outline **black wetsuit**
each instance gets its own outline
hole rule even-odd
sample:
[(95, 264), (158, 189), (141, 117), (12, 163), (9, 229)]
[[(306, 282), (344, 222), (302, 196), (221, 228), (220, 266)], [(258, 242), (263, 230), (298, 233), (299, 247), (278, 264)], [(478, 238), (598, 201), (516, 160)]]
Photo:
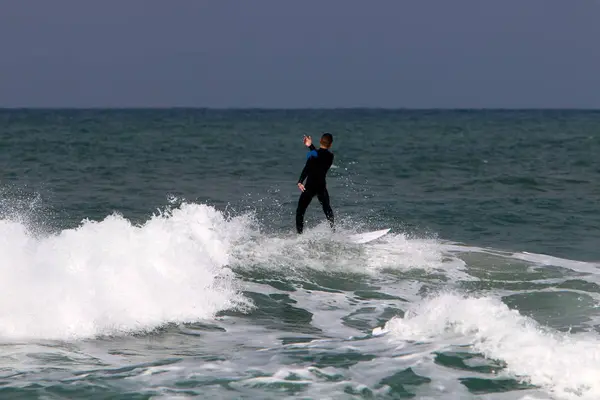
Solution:
[(333, 230), (334, 224), (334, 216), (330, 204), (329, 197), (326, 186), (326, 175), (333, 162), (334, 155), (327, 149), (317, 149), (311, 144), (307, 159), (306, 164), (300, 176), (298, 183), (302, 183), (306, 179), (305, 189), (302, 193), (299, 199), (296, 214), (296, 225), (298, 233), (302, 233), (304, 216), (305, 212), (313, 197), (316, 195)]

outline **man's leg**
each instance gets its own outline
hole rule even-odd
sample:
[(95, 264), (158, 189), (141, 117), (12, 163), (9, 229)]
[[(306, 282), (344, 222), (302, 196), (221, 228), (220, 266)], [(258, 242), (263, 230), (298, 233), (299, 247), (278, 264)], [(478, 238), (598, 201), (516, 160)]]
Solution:
[(332, 230), (335, 230), (334, 225), (334, 215), (332, 209), (330, 205), (330, 201), (327, 189), (325, 188), (317, 193), (318, 199), (322, 206), (326, 217), (330, 224)]
[(296, 212), (296, 225), (297, 231), (300, 235), (303, 231), (303, 223), (305, 212), (312, 199), (314, 192), (306, 190), (301, 193), (299, 200)]

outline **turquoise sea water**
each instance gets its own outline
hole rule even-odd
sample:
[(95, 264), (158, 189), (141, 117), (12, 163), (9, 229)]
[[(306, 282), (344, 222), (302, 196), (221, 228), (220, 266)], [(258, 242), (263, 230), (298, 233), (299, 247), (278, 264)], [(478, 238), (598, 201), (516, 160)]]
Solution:
[[(267, 398), (578, 399), (600, 399), (599, 235), (600, 111), (223, 110), (0, 110), (0, 395), (39, 398), (150, 398), (154, 397)], [(295, 184), (305, 161), (304, 133), (317, 138), (323, 130), (333, 133), (335, 160), (327, 181), (338, 228), (332, 235), (316, 200), (308, 209), (305, 235), (294, 234), (294, 213), (299, 192)], [(349, 234), (388, 227), (393, 231), (375, 242), (359, 246), (348, 241)]]

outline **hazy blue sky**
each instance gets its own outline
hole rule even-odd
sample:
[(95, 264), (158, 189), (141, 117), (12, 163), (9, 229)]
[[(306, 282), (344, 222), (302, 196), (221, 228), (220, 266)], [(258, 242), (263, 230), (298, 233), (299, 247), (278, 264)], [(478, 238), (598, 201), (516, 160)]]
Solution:
[(567, 107), (600, 108), (600, 0), (463, 0), (415, 1), (387, 0), (376, 1), (330, 0), (311, 1), (255, 0), (104, 0), (100, 1), (62, 0), (3, 0), (0, 4), (0, 106), (100, 107), (105, 106), (313, 107)]

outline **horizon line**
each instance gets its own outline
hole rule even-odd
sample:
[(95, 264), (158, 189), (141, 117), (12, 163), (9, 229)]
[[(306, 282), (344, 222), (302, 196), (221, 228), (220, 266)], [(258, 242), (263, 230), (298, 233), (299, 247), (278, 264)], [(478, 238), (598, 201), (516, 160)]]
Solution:
[(74, 106), (0, 106), (0, 110), (5, 111), (31, 110), (48, 111), (63, 110), (61, 111), (112, 110), (194, 110), (217, 111), (358, 111), (362, 110), (369, 111), (600, 111), (600, 108), (592, 107), (373, 107), (363, 106), (341, 107), (232, 107), (188, 106), (88, 106), (84, 107)]

